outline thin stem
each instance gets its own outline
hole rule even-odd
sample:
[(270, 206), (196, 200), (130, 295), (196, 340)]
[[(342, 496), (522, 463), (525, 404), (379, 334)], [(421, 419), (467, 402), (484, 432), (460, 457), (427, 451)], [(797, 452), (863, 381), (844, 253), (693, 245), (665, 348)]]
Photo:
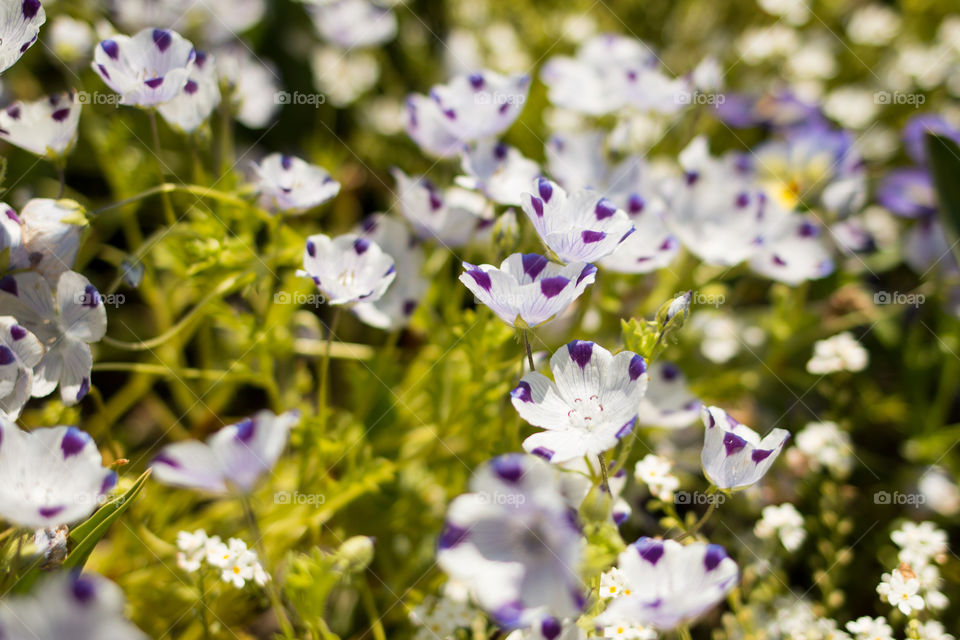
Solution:
[(198, 585), (201, 621), (205, 640), (210, 640), (212, 636), (211, 635), (208, 616), (208, 608), (206, 604), (205, 597), (206, 593), (203, 576), (203, 571), (201, 570), (197, 572), (198, 576)]
[[(166, 182), (164, 172), (164, 166), (161, 157), (161, 149), (158, 126), (156, 120), (156, 113), (154, 109), (150, 109), (148, 112), (156, 161), (156, 167), (159, 181), (162, 185)], [(164, 211), (168, 226), (174, 226), (177, 221), (169, 195), (167, 191), (161, 191)]]
[(59, 185), (59, 189), (57, 199), (59, 199), (63, 197), (65, 190), (65, 160), (61, 160), (56, 162), (56, 167), (58, 174)]
[(527, 329), (522, 330), (525, 347), (526, 355), (529, 367), (532, 373), (535, 369), (531, 345), (529, 340), (528, 331)]
[(382, 616), (378, 615), (375, 602), (372, 591), (365, 578), (360, 587), (360, 595), (366, 612), (371, 622), (371, 630), (374, 640), (386, 640), (386, 634), (381, 620)]
[(601, 484), (602, 488), (607, 494), (612, 496), (609, 485), (608, 478), (608, 472), (606, 462), (603, 454), (601, 452), (598, 457), (601, 475)]
[[(317, 412), (319, 420), (319, 433), (321, 444), (326, 432), (328, 415), (327, 398), (328, 377), (333, 339), (340, 319), (342, 308), (337, 306), (330, 321), (324, 352), (321, 358), (318, 385), (318, 393)], [(299, 485), (302, 490), (305, 486), (308, 464), (308, 459), (314, 444), (313, 431), (308, 428), (304, 430), (302, 455), (300, 461)]]
[(267, 555), (263, 543), (263, 537), (256, 518), (249, 496), (242, 496), (240, 500), (250, 533), (254, 539), (254, 545), (263, 564), (271, 577), (266, 586), (267, 593), (284, 637), (294, 638), (294, 631), (273, 578), (273, 572), (269, 570)]
[(711, 516), (715, 510), (719, 502), (717, 499), (712, 499), (707, 510), (701, 518), (688, 530), (677, 538), (678, 541), (695, 535), (702, 527)]
[(677, 634), (680, 640), (692, 640), (692, 636), (687, 626), (682, 626), (677, 629)]

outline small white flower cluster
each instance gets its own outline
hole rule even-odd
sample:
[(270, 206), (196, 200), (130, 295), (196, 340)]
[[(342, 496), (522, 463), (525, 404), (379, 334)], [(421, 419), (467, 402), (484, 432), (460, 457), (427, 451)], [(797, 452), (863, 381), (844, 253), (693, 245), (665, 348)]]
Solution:
[(796, 448), (805, 455), (810, 467), (816, 472), (825, 467), (834, 477), (843, 478), (848, 474), (852, 466), (853, 458), (851, 440), (849, 434), (842, 430), (834, 421), (808, 423), (796, 436)]
[(192, 533), (185, 531), (180, 531), (177, 536), (177, 565), (189, 573), (199, 571), (205, 563), (219, 571), (221, 580), (230, 583), (237, 588), (241, 588), (250, 580), (263, 587), (271, 578), (260, 563), (256, 552), (248, 548), (245, 542), (237, 538), (230, 538), (226, 543), (222, 542), (219, 536), (208, 536), (204, 530), (198, 529)]
[(470, 627), (477, 615), (477, 610), (472, 607), (465, 597), (456, 597), (449, 582), (443, 596), (438, 599), (429, 598), (411, 610), (409, 616), (411, 621), (418, 629), (414, 637), (418, 640), (445, 640), (454, 636), (458, 629)]
[(671, 500), (674, 492), (679, 488), (679, 481), (671, 472), (672, 462), (665, 458), (652, 454), (648, 454), (635, 465), (635, 477), (637, 481), (645, 483), (653, 496), (665, 500)]
[(830, 338), (815, 342), (813, 356), (808, 362), (806, 366), (808, 372), (817, 375), (823, 375), (843, 371), (858, 372), (865, 369), (869, 360), (869, 353), (856, 339), (850, 332), (844, 332)]
[(881, 583), (877, 586), (877, 592), (893, 606), (899, 609), (903, 614), (908, 616), (925, 608), (924, 599), (919, 595), (920, 583), (915, 574), (905, 562), (888, 574), (883, 574)]
[[(605, 600), (611, 600), (632, 595), (631, 589), (623, 572), (617, 567), (613, 567), (601, 575), (599, 593), (600, 597)], [(634, 624), (628, 625), (622, 624), (603, 626), (602, 637), (607, 638), (621, 638), (637, 640), (655, 640), (657, 636), (656, 632), (649, 627)], [(651, 454), (646, 458), (656, 457)]]
[(803, 517), (791, 503), (785, 503), (781, 505), (770, 505), (763, 508), (762, 517), (755, 525), (754, 532), (758, 537), (767, 539), (779, 536), (780, 541), (788, 551), (794, 551), (802, 545), (806, 537)]
[(894, 587), (900, 587), (900, 582), (896, 574), (905, 574), (904, 567), (907, 567), (917, 583), (917, 591), (928, 609), (943, 610), (950, 604), (947, 597), (940, 589), (942, 579), (937, 565), (945, 561), (948, 547), (947, 534), (931, 522), (927, 521), (919, 523), (907, 522), (891, 534), (891, 539), (900, 549), (898, 558), (902, 564), (900, 568), (891, 574), (885, 574), (878, 591), (882, 596), (886, 596), (889, 602), (903, 611), (900, 601), (893, 600), (894, 593), (899, 593), (902, 601), (903, 592), (889, 590), (883, 585), (895, 582)]

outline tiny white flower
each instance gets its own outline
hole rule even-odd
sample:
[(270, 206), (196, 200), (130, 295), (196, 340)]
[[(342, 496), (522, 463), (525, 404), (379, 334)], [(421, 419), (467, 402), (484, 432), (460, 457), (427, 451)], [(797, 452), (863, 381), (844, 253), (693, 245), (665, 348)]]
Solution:
[(95, 48), (92, 66), (94, 70), (108, 86), (120, 95), (122, 104), (147, 108), (166, 102), (180, 94), (187, 83), (195, 62), (196, 52), (192, 44), (177, 33), (171, 30), (146, 28), (132, 36), (118, 35), (103, 41)]
[(526, 373), (511, 394), (513, 406), (524, 420), (544, 430), (524, 439), (523, 448), (549, 461), (559, 463), (583, 456), (595, 456), (615, 446), (621, 438), (630, 433), (636, 424), (638, 405), (647, 387), (646, 363), (642, 357), (626, 350), (614, 355), (594, 342), (574, 340), (554, 353), (550, 360), (553, 381), (537, 371)]
[(286, 444), (289, 431), (300, 419), (298, 412), (286, 412), (278, 416), (266, 409), (236, 424), (226, 426), (208, 438), (206, 443), (190, 439), (165, 446), (150, 464), (155, 479), (170, 485), (201, 490), (217, 494), (226, 494), (232, 490), (244, 493), (251, 491), (258, 480), (274, 466)]
[(853, 461), (853, 450), (849, 434), (841, 430), (834, 421), (808, 423), (796, 436), (796, 447), (807, 457), (814, 471), (824, 467), (837, 477), (845, 477), (850, 471)]
[(953, 635), (946, 633), (943, 625), (939, 622), (935, 620), (930, 620), (919, 624), (917, 629), (919, 640), (955, 640)]
[(948, 539), (946, 533), (932, 522), (926, 521), (918, 524), (907, 520), (899, 529), (891, 532), (891, 538), (896, 545), (900, 547), (900, 560), (916, 567), (923, 566), (947, 551)]
[(207, 547), (209, 539), (205, 531), (200, 528), (192, 533), (185, 531), (178, 532), (176, 542), (178, 550), (177, 557), (177, 563), (180, 568), (188, 572), (195, 572), (199, 569), (203, 560), (206, 556)]
[(788, 502), (777, 506), (772, 505), (764, 507), (762, 511), (762, 518), (755, 524), (754, 531), (759, 538), (770, 538), (777, 535), (784, 547), (789, 551), (795, 551), (802, 544), (806, 537), (803, 518), (793, 505)]
[(739, 422), (717, 407), (702, 407), (701, 418), (706, 428), (704, 445), (701, 455), (701, 462), (705, 474), (712, 484), (722, 489), (742, 489), (758, 482), (772, 465), (789, 437), (789, 433), (783, 429), (775, 428), (762, 439), (756, 432)]
[(260, 205), (270, 211), (291, 214), (301, 214), (330, 200), (339, 193), (340, 186), (323, 167), (311, 164), (297, 157), (277, 153), (273, 153), (264, 158), (260, 164), (254, 166), (259, 179), (258, 188), (260, 195)]
[(960, 511), (960, 488), (944, 468), (932, 466), (925, 470), (918, 483), (918, 489), (923, 495), (927, 504), (934, 510), (942, 515), (951, 516)]
[(70, 65), (88, 59), (94, 43), (94, 33), (89, 23), (82, 20), (75, 19), (67, 15), (62, 14), (54, 18), (49, 29), (48, 36), (50, 50), (54, 56)]
[(824, 375), (841, 371), (859, 372), (865, 369), (869, 359), (869, 353), (856, 339), (851, 332), (844, 332), (830, 338), (818, 341), (814, 344), (814, 354), (807, 364), (807, 371), (813, 374)]
[(32, 102), (15, 102), (0, 112), (0, 138), (35, 155), (50, 160), (58, 160), (70, 153), (76, 142), (81, 106), (74, 91), (63, 93), (53, 94)]
[(101, 455), (90, 435), (76, 427), (61, 426), (24, 432), (14, 423), (0, 415), (0, 518), (27, 528), (54, 528), (62, 524), (72, 524), (85, 518), (98, 508), (101, 498), (117, 483), (117, 473), (102, 466)]
[(638, 482), (642, 482), (648, 485), (651, 495), (666, 500), (671, 500), (674, 492), (679, 488), (679, 481), (671, 472), (673, 462), (651, 453), (646, 455), (642, 460), (636, 463), (634, 475)]
[(884, 618), (879, 617), (875, 618), (871, 618), (867, 616), (863, 616), (855, 620), (848, 622), (846, 626), (847, 630), (854, 634), (857, 640), (893, 640), (893, 631)]
[(351, 304), (359, 302), (374, 302), (381, 299), (396, 277), (395, 264), (393, 258), (384, 252), (376, 243), (355, 234), (345, 234), (332, 239), (322, 233), (308, 237), (304, 257), (304, 270), (299, 273), (312, 279), (318, 288), (326, 297), (327, 304), (334, 305)]
[(622, 571), (616, 567), (612, 567), (611, 569), (601, 574), (599, 592), (599, 596), (603, 599), (609, 599), (630, 594), (625, 594), (626, 584), (626, 579)]
[(878, 4), (868, 4), (855, 10), (850, 17), (846, 27), (847, 34), (854, 43), (869, 46), (881, 47), (889, 43), (897, 34), (901, 27), (901, 20), (899, 15), (887, 6)]
[(800, 26), (804, 24), (808, 21), (810, 14), (810, 9), (804, 0), (758, 0), (758, 5), (769, 14), (783, 18), (790, 24), (796, 26)]
[(921, 584), (913, 572), (908, 569), (904, 572), (896, 568), (891, 574), (885, 574), (881, 583), (877, 588), (878, 593), (882, 596), (893, 606), (897, 608), (905, 615), (909, 616), (914, 612), (924, 609), (925, 605), (923, 598), (918, 594)]

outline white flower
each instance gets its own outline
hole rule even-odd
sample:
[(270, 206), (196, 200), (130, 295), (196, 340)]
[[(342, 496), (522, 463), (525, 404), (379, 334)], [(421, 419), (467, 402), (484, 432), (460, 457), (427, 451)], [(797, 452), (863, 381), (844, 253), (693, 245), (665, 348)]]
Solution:
[(308, 237), (304, 257), (304, 270), (298, 273), (312, 278), (317, 287), (327, 297), (326, 302), (331, 305), (352, 304), (358, 302), (375, 302), (382, 297), (395, 278), (396, 274), (394, 260), (377, 245), (366, 238), (353, 234), (345, 234), (332, 239), (322, 233)]
[(223, 554), (214, 565), (221, 569), (221, 579), (225, 582), (231, 583), (235, 588), (242, 588), (249, 581), (253, 581), (262, 587), (269, 579), (259, 562), (255, 552), (248, 549), (246, 543), (236, 538), (230, 538), (225, 546), (221, 548)]
[(671, 461), (651, 453), (646, 455), (643, 459), (636, 464), (634, 474), (637, 481), (647, 484), (652, 495), (663, 500), (668, 501), (672, 499), (674, 491), (679, 488), (679, 480), (671, 473), (672, 465)]
[(185, 531), (178, 532), (176, 542), (178, 550), (177, 557), (177, 563), (180, 568), (190, 573), (197, 571), (200, 567), (202, 562), (206, 557), (209, 540), (209, 538), (204, 530), (198, 529), (192, 533)]
[(13, 251), (11, 263), (14, 267), (33, 270), (39, 272), (51, 286), (55, 286), (61, 275), (73, 267), (82, 239), (88, 225), (85, 209), (74, 200), (37, 198), (29, 201), (23, 208), (19, 217), (21, 225), (22, 244)]
[(916, 574), (921, 586), (920, 591), (923, 598), (928, 609), (935, 610), (939, 610), (946, 609), (949, 605), (949, 600), (945, 594), (940, 589), (944, 582), (936, 565), (928, 564), (916, 567)]
[(652, 628), (633, 625), (618, 624), (614, 625), (605, 626), (602, 631), (602, 637), (606, 639), (645, 640), (656, 640), (657, 634)]
[(525, 157), (515, 148), (491, 139), (477, 142), (467, 146), (461, 154), (462, 168), (466, 175), (457, 178), (457, 184), (466, 188), (479, 190), (496, 203), (509, 205), (520, 205), (521, 195), (541, 172), (537, 163)]
[(259, 178), (258, 189), (260, 196), (260, 205), (269, 211), (296, 214), (303, 213), (328, 201), (339, 193), (340, 186), (323, 167), (310, 164), (299, 158), (279, 153), (273, 153), (264, 158), (260, 164), (253, 166)]
[(436, 600), (431, 598), (411, 610), (410, 618), (413, 623), (427, 633), (417, 635), (425, 640), (429, 638), (445, 638), (452, 637), (457, 629), (464, 628), (469, 628), (478, 612), (466, 602), (447, 597), (443, 597)]
[(843, 126), (855, 129), (861, 129), (868, 128), (876, 122), (876, 117), (881, 107), (876, 98), (873, 90), (866, 87), (860, 87), (848, 85), (836, 88), (828, 94), (823, 103), (823, 109), (825, 114)]
[(919, 640), (954, 640), (955, 637), (945, 632), (943, 625), (939, 621), (931, 620), (920, 624), (917, 629)]
[(236, 119), (245, 126), (254, 129), (262, 129), (272, 122), (276, 113), (282, 107), (277, 97), (280, 89), (279, 78), (277, 71), (252, 54), (248, 45), (238, 43), (220, 48), (215, 51), (217, 62), (216, 67), (220, 78), (230, 89), (229, 96), (236, 110)]
[(532, 328), (548, 322), (561, 313), (595, 280), (596, 269), (593, 265), (579, 262), (563, 266), (550, 262), (541, 255), (516, 253), (504, 260), (498, 268), (491, 265), (477, 266), (463, 262), (464, 271), (459, 280), (474, 294), (479, 301), (487, 306), (502, 320), (509, 325), (521, 328)]
[(96, 574), (63, 571), (45, 578), (28, 594), (10, 596), (0, 608), (0, 635), (11, 640), (105, 640), (110, 639), (147, 640), (147, 636), (124, 617), (124, 598), (119, 586)]
[(646, 363), (642, 357), (626, 350), (614, 355), (594, 342), (574, 340), (554, 353), (550, 361), (553, 381), (536, 371), (527, 373), (511, 393), (513, 406), (524, 420), (545, 430), (524, 439), (523, 446), (526, 451), (539, 455), (548, 461), (560, 463), (582, 456), (595, 456), (614, 447), (622, 437), (630, 433), (635, 425), (639, 403), (647, 387)]
[(923, 598), (918, 593), (920, 586), (920, 582), (912, 571), (905, 573), (896, 568), (891, 574), (884, 574), (882, 581), (876, 591), (893, 606), (897, 608), (905, 615), (910, 616), (913, 612), (924, 609), (925, 605)]
[(192, 133), (204, 123), (219, 104), (221, 97), (215, 59), (203, 52), (197, 52), (195, 61), (182, 92), (167, 102), (159, 105), (158, 110), (168, 124), (186, 133)]
[(49, 284), (38, 273), (26, 272), (0, 279), (0, 301), (22, 326), (34, 334), (45, 347), (45, 352), (39, 364), (34, 369), (32, 397), (43, 397), (50, 394), (59, 384), (61, 400), (67, 407), (76, 404), (89, 392), (92, 358), (89, 343), (98, 342), (105, 334), (107, 323), (106, 314), (101, 296), (89, 281), (78, 273), (66, 271), (59, 277), (55, 299)]
[(648, 372), (650, 380), (648, 390), (641, 402), (637, 419), (641, 425), (674, 429), (686, 427), (694, 423), (700, 415), (702, 403), (689, 391), (683, 374), (675, 364), (658, 360), (651, 365)]
[(824, 375), (845, 370), (855, 372), (864, 370), (868, 364), (869, 353), (856, 339), (851, 332), (844, 332), (830, 338), (815, 342), (813, 355), (806, 366), (808, 372), (813, 374)]
[(705, 474), (713, 485), (722, 489), (742, 489), (758, 482), (772, 465), (789, 437), (789, 433), (783, 429), (775, 428), (762, 439), (756, 432), (739, 422), (717, 407), (702, 407), (701, 418), (706, 428), (704, 444), (701, 455), (701, 462)]
[(43, 347), (35, 336), (17, 323), (13, 316), (0, 316), (0, 415), (15, 420), (25, 404), (31, 396), (33, 383), (33, 370), (41, 361), (43, 354)]
[(393, 169), (392, 173), (397, 183), (397, 194), (400, 211), (413, 228), (416, 235), (422, 239), (434, 239), (447, 247), (454, 248), (465, 245), (473, 239), (479, 229), (490, 226), (493, 222), (491, 206), (482, 195), (459, 187), (454, 187), (441, 191), (424, 177), (409, 177), (398, 169)]
[(947, 551), (948, 539), (946, 533), (940, 529), (932, 522), (926, 521), (918, 524), (907, 520), (900, 528), (891, 533), (891, 539), (900, 549), (900, 560), (914, 566), (923, 566)]
[(354, 50), (344, 51), (335, 47), (316, 47), (310, 59), (315, 84), (333, 106), (341, 107), (349, 105), (375, 85), (380, 76), (380, 67), (375, 55), (368, 51)]
[(946, 470), (940, 467), (933, 466), (926, 469), (918, 483), (918, 489), (923, 495), (927, 504), (934, 510), (942, 515), (951, 516), (960, 511), (960, 489), (957, 484), (947, 472)]
[(582, 540), (578, 526), (559, 488), (557, 472), (537, 457), (519, 454), (509, 454), (495, 458), (476, 472), (471, 482), (471, 493), (461, 495), (449, 505), (446, 524), (438, 543), (437, 563), (451, 576), (468, 584), (475, 599), (500, 625), (509, 628), (523, 627), (544, 616), (565, 617), (578, 615), (585, 604), (581, 583), (577, 573), (582, 551)]
[(75, 19), (67, 15), (61, 14), (54, 18), (47, 34), (50, 50), (54, 56), (68, 64), (73, 64), (88, 59), (94, 43), (94, 33), (89, 23), (82, 20)]
[(851, 15), (846, 27), (847, 34), (853, 42), (862, 45), (882, 47), (890, 42), (900, 30), (901, 20), (898, 14), (886, 6), (878, 4), (869, 4), (856, 9)]
[(32, 102), (15, 102), (0, 112), (0, 138), (35, 155), (51, 160), (57, 160), (67, 155), (73, 148), (76, 142), (81, 106), (74, 91), (63, 93), (53, 94)]
[(568, 195), (562, 187), (544, 178), (540, 178), (532, 184), (534, 193), (524, 193), (522, 197), (522, 207), (545, 245), (564, 262), (593, 261), (610, 255), (635, 229), (627, 214), (611, 201), (592, 189), (584, 189)]
[(29, 432), (22, 431), (12, 422), (0, 415), (0, 515), (6, 520), (28, 528), (54, 528), (61, 524), (71, 524), (87, 517), (99, 506), (101, 497), (116, 484), (117, 473), (102, 466), (102, 458), (91, 436), (77, 428), (64, 426), (35, 429)]
[(405, 225), (395, 218), (382, 214), (374, 214), (365, 219), (358, 233), (373, 242), (395, 260), (396, 278), (381, 298), (373, 302), (359, 301), (351, 309), (365, 324), (382, 329), (395, 329), (407, 325), (427, 290), (429, 284), (421, 273), (424, 262), (423, 250), (413, 238)]
[(697, 618), (720, 601), (737, 584), (739, 572), (736, 564), (719, 545), (696, 542), (684, 545), (672, 540), (659, 540), (642, 537), (619, 554), (617, 565), (626, 577), (626, 585), (632, 590), (632, 594), (614, 598), (596, 620), (597, 624), (605, 626), (627, 624), (648, 625), (665, 630), (674, 628)]
[(763, 10), (772, 15), (784, 18), (790, 25), (799, 26), (805, 24), (809, 18), (810, 12), (810, 8), (804, 0), (758, 0), (758, 4)]
[(600, 578), (599, 596), (605, 600), (627, 595), (626, 577), (618, 567), (613, 567), (602, 574)]
[(778, 221), (765, 231), (762, 245), (750, 261), (750, 265), (753, 270), (767, 277), (792, 286), (798, 285), (805, 281), (822, 278), (833, 272), (834, 266), (830, 250), (821, 237), (822, 233), (821, 228), (808, 217), (800, 214), (793, 214), (779, 217)]
[(778, 535), (781, 542), (788, 551), (795, 551), (804, 542), (806, 535), (803, 518), (793, 505), (789, 503), (785, 503), (778, 506), (766, 506), (762, 511), (762, 518), (755, 524), (754, 531), (759, 538), (769, 538)]
[(192, 488), (219, 494), (235, 491), (245, 493), (251, 491), (261, 476), (270, 471), (278, 459), (286, 443), (289, 431), (300, 420), (298, 412), (287, 412), (279, 415), (264, 410), (238, 423), (224, 427), (209, 437), (206, 443), (189, 440), (166, 445), (151, 463), (154, 478), (164, 483), (179, 487)]
[(39, 0), (5, 0), (0, 11), (0, 73), (4, 72), (17, 62), (26, 51), (37, 39), (40, 27), (46, 20), (46, 14)]
[(822, 467), (826, 468), (834, 475), (838, 477), (845, 477), (850, 471), (853, 460), (852, 446), (849, 434), (841, 430), (834, 421), (808, 423), (796, 436), (796, 446), (809, 460), (813, 469), (818, 470)]
[(879, 617), (875, 618), (871, 618), (867, 616), (863, 616), (853, 621), (848, 622), (846, 626), (847, 630), (854, 634), (857, 640), (893, 640), (893, 631), (884, 618)]
[(147, 108), (166, 102), (179, 95), (186, 85), (194, 65), (196, 52), (192, 44), (175, 31), (147, 28), (132, 36), (119, 35), (103, 41), (95, 48), (92, 66), (94, 70), (108, 86), (120, 95), (122, 104)]
[(307, 0), (305, 3), (318, 33), (326, 40), (335, 44), (345, 50), (377, 46), (393, 39), (397, 31), (397, 18), (391, 10), (368, 0)]

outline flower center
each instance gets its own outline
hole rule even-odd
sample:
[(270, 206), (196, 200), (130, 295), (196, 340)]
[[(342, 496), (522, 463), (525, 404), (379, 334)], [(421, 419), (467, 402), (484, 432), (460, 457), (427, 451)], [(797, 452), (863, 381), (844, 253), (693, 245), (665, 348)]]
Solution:
[(568, 417), (571, 427), (576, 428), (589, 430), (602, 423), (604, 409), (597, 395), (593, 395), (586, 399), (580, 398), (575, 398), (573, 402), (573, 407), (568, 413)]

